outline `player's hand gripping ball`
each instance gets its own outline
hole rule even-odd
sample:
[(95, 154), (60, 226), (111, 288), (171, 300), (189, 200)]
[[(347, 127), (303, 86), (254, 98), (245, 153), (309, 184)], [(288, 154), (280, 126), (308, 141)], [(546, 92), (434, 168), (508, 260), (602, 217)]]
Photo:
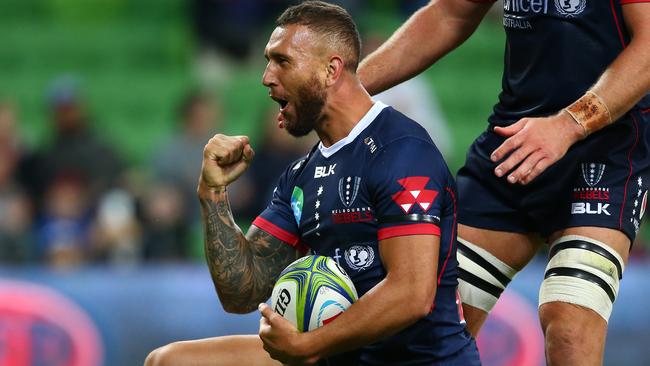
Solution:
[(348, 308), (358, 299), (357, 292), (351, 279), (339, 265), (330, 257), (310, 255), (301, 258), (290, 264), (280, 275), (272, 292), (271, 301), (271, 306), (273, 310), (295, 325), (300, 332), (310, 331), (330, 322)]

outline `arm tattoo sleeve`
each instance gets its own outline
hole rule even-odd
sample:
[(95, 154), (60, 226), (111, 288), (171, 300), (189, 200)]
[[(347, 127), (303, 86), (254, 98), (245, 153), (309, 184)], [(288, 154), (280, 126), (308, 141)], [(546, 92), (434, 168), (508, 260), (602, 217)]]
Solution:
[(298, 252), (288, 244), (252, 225), (246, 238), (234, 222), (226, 192), (220, 192), (209, 198), (200, 198), (201, 208), (205, 233), (205, 253), (212, 279), (224, 309), (229, 312), (244, 313), (250, 312), (256, 309), (258, 304), (267, 300), (270, 295), (277, 276), (289, 263), (298, 257)]

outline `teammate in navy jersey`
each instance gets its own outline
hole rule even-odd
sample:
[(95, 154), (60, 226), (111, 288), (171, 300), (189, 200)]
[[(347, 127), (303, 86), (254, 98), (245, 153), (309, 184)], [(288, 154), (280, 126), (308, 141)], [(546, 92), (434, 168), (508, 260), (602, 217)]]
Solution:
[[(229, 207), (226, 186), (240, 176), (249, 165), (254, 153), (246, 137), (217, 135), (206, 144), (198, 190), (206, 236), (205, 249), (210, 271), (222, 305), (228, 312), (247, 313), (259, 308), (262, 315), (259, 335), (223, 337), (171, 344), (150, 353), (146, 365), (267, 365), (316, 363), (324, 365), (480, 365), (477, 347), (465, 327), (457, 294), (456, 226), (456, 185), (439, 151), (421, 126), (381, 102), (372, 100), (356, 76), (360, 47), (359, 35), (352, 19), (341, 7), (320, 2), (306, 2), (290, 8), (281, 15), (264, 51), (268, 63), (262, 80), (272, 98), (280, 104), (279, 124), (295, 137), (316, 131), (321, 141), (303, 158), (290, 165), (279, 179), (271, 203), (253, 223), (246, 236), (236, 227)], [(265, 303), (281, 270), (307, 251), (334, 258), (350, 275), (361, 298), (328, 325), (302, 334)]]
[[(650, 0), (503, 0), (503, 23), (506, 33), (505, 61), (502, 90), (486, 131), (478, 137), (468, 152), (465, 166), (458, 172), (460, 292), (469, 331), (476, 335), (491, 309), (515, 273), (525, 266), (541, 246), (540, 237), (550, 242), (549, 261), (541, 288), (539, 313), (546, 340), (546, 354), (549, 365), (601, 365), (607, 324), (631, 246), (645, 212), (650, 180), (650, 34)], [(492, 4), (494, 0), (436, 0), (421, 8), (379, 49), (360, 64), (359, 77), (370, 93), (374, 94), (416, 75), (459, 45), (472, 34)]]

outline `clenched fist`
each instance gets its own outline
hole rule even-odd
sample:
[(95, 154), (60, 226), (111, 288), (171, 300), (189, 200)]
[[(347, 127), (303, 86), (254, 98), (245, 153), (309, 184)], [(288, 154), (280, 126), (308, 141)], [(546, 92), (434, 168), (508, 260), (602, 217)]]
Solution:
[(251, 147), (247, 136), (229, 136), (218, 134), (209, 140), (204, 149), (201, 175), (199, 181), (199, 190), (207, 189), (212, 190), (222, 190), (229, 184), (234, 181), (243, 174), (250, 164), (254, 156), (254, 152)]

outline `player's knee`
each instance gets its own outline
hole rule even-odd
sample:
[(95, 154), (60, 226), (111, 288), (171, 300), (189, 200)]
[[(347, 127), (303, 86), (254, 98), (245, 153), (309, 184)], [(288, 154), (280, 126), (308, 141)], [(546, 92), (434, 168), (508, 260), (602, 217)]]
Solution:
[(174, 362), (175, 353), (174, 349), (178, 348), (178, 343), (172, 343), (167, 345), (160, 347), (150, 352), (145, 361), (144, 366), (172, 366), (178, 363)]
[(556, 302), (551, 302), (543, 305), (540, 309), (540, 318), (545, 339), (545, 344), (547, 359), (549, 365), (568, 363), (567, 357), (576, 357), (580, 358), (590, 347), (585, 341), (585, 336), (589, 337), (594, 333), (598, 333), (598, 330), (590, 327), (592, 323), (584, 319), (585, 313), (594, 313), (590, 310), (573, 304)]
[(502, 292), (517, 272), (517, 271), (506, 264), (485, 250), (459, 237), (458, 238), (458, 249), (457, 256), (459, 264), (459, 290), (461, 299), (463, 303), (486, 312), (490, 311), (496, 303)]
[[(617, 252), (604, 243), (587, 237), (571, 235), (560, 238), (551, 245), (549, 262), (546, 269), (545, 278), (540, 288), (539, 300), (541, 305), (556, 302), (572, 304), (585, 308), (584, 311), (594, 311), (607, 322), (619, 289), (619, 282), (622, 277), (624, 262)], [(546, 314), (539, 314), (545, 318), (553, 317), (552, 306), (545, 310)]]
[(578, 348), (580, 345), (581, 334), (577, 330), (558, 321), (550, 321), (545, 328), (544, 334), (548, 350), (548, 351), (573, 349)]

